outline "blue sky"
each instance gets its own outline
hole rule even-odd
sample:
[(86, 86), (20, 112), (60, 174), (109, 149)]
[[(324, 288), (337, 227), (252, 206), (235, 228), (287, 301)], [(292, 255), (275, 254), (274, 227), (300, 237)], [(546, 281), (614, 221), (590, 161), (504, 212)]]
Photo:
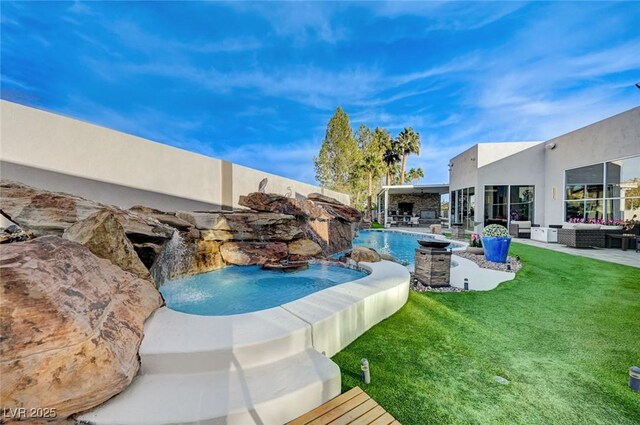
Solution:
[(205, 3), (189, 2), (51, 3), (2, 1), (1, 68), (2, 98), (84, 120), (167, 144), (305, 181), (314, 183), (313, 156), (318, 152), (327, 123), (337, 106), (342, 106), (351, 118), (354, 129), (361, 123), (388, 128), (395, 136), (404, 126), (411, 126), (422, 135), (422, 155), (410, 158), (408, 166), (422, 166), (426, 176), (422, 182), (447, 182), (447, 160), (478, 141), (545, 140), (639, 105), (640, 92), (633, 84), (640, 80), (640, 3), (459, 3), (455, 2), (433, 3), (400, 2), (388, 3)]

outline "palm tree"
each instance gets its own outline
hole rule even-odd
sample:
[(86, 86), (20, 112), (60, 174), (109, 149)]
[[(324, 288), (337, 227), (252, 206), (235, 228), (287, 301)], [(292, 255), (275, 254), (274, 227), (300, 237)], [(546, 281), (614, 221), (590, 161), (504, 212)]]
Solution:
[(367, 204), (365, 217), (369, 220), (371, 220), (373, 185), (373, 180), (379, 176), (384, 172), (384, 165), (382, 153), (383, 146), (380, 144), (380, 140), (384, 135), (378, 127), (372, 134), (370, 129), (364, 125), (360, 125), (357, 135), (358, 144), (361, 151), (361, 160), (358, 169), (367, 175)]
[(411, 168), (407, 173), (407, 180), (415, 182), (414, 183), (414, 185), (418, 183), (418, 181), (422, 178), (424, 178), (424, 174), (422, 169), (420, 168)]
[(394, 168), (401, 159), (401, 154), (400, 147), (396, 141), (392, 139), (388, 131), (377, 127), (374, 133), (374, 137), (377, 137), (382, 150), (382, 157), (386, 170), (386, 185), (391, 185), (391, 177), (394, 172)]
[(420, 135), (410, 127), (408, 127), (401, 132), (396, 139), (402, 156), (401, 157), (400, 184), (404, 184), (405, 178), (405, 173), (407, 158), (411, 153), (418, 154), (420, 153)]

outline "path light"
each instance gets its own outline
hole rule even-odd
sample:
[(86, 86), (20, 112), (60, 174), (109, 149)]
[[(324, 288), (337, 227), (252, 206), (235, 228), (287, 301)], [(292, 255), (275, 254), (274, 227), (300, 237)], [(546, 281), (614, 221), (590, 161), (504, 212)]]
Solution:
[(468, 278), (464, 278), (464, 291), (469, 290), (469, 285)]
[(632, 366), (629, 370), (629, 387), (633, 390), (637, 392), (640, 392), (640, 367), (634, 366)]
[(362, 381), (366, 384), (370, 384), (370, 376), (369, 363), (367, 359), (363, 358), (360, 363), (361, 367), (361, 373)]

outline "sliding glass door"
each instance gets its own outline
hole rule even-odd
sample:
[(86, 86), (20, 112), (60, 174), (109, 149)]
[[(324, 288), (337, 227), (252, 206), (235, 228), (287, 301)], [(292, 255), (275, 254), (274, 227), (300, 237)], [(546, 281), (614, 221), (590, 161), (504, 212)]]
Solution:
[(507, 228), (509, 221), (529, 221), (534, 222), (535, 216), (535, 187), (532, 185), (491, 185), (485, 187), (484, 225), (501, 224)]

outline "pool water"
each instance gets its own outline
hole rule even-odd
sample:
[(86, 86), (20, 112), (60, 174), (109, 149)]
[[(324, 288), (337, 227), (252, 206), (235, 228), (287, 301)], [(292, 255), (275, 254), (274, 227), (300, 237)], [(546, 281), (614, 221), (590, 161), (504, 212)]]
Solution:
[(338, 284), (360, 279), (367, 273), (342, 267), (322, 264), (310, 264), (309, 269), (288, 273), (261, 269), (260, 266), (230, 266), (223, 269), (165, 282), (160, 289), (168, 307), (181, 312), (199, 315), (230, 315), (251, 312), (276, 307)]
[[(415, 266), (415, 249), (420, 247), (416, 240), (436, 240), (433, 236), (428, 234), (410, 233), (394, 231), (376, 230), (365, 230), (359, 232), (358, 237), (353, 240), (353, 245), (374, 248), (377, 252), (393, 256), (399, 262), (406, 265), (412, 270)], [(461, 248), (463, 245), (452, 242), (448, 248), (451, 249)]]

